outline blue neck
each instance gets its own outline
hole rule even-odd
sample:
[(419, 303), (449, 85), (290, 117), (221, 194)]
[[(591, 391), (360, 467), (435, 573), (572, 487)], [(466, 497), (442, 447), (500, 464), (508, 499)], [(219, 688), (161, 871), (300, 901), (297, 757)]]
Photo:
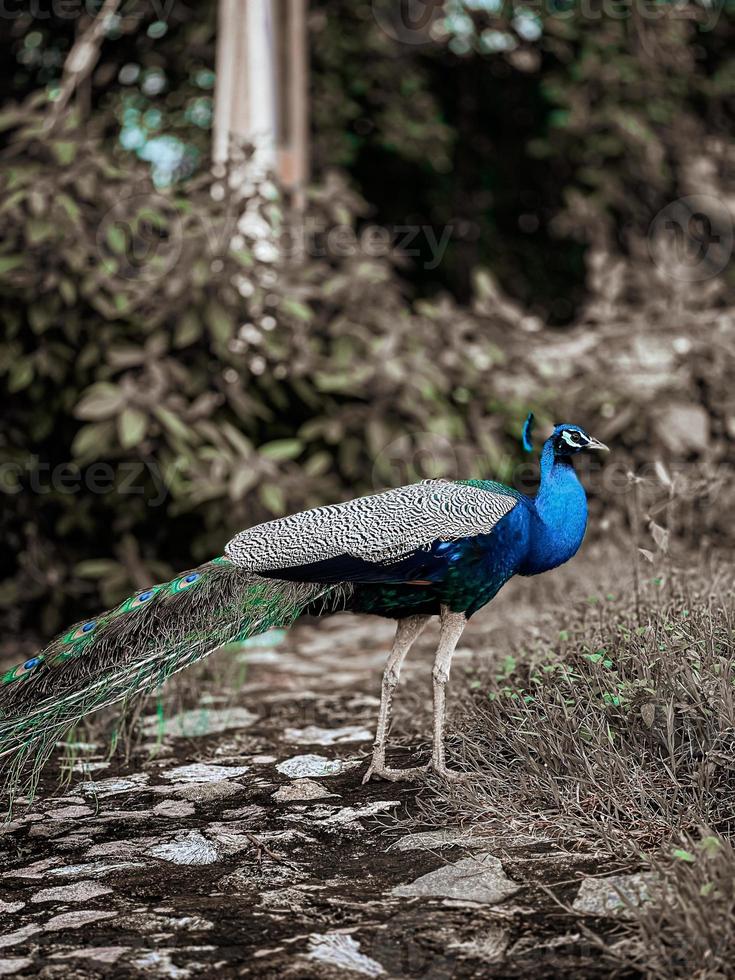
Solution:
[(527, 561), (528, 570), (524, 574), (533, 574), (550, 569), (566, 561), (576, 553), (584, 537), (587, 519), (587, 505), (585, 492), (568, 457), (555, 458), (550, 439), (544, 446), (541, 457), (541, 480), (539, 490), (534, 500), (534, 509), (536, 517), (531, 531)]

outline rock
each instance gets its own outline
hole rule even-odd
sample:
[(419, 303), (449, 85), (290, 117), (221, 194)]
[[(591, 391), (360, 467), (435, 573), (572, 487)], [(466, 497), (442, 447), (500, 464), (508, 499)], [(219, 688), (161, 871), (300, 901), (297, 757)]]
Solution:
[(22, 970), (30, 968), (33, 962), (31, 958), (23, 957), (13, 957), (11, 958), (0, 958), (0, 976), (9, 976)]
[(295, 756), (280, 763), (275, 767), (279, 772), (291, 778), (313, 777), (318, 778), (339, 775), (362, 764), (356, 760), (349, 760), (329, 759), (324, 756), (313, 754)]
[(112, 889), (92, 881), (80, 881), (73, 884), (42, 889), (31, 897), (31, 902), (38, 903), (53, 901), (64, 903), (86, 901), (108, 894), (112, 893)]
[(143, 733), (149, 736), (194, 737), (211, 735), (233, 729), (241, 729), (249, 727), (258, 719), (258, 715), (242, 707), (234, 707), (223, 709), (214, 709), (204, 707), (194, 710), (184, 711), (167, 719), (161, 724), (157, 715), (144, 718)]
[(94, 815), (94, 810), (86, 806), (76, 806), (72, 805), (53, 810), (49, 815), (52, 820), (77, 819)]
[(372, 740), (373, 734), (364, 727), (351, 725), (333, 729), (328, 729), (313, 725), (301, 729), (293, 728), (287, 728), (284, 733), (284, 739), (290, 743), (307, 745), (316, 744), (327, 746), (337, 744)]
[(92, 772), (110, 768), (111, 764), (109, 761), (89, 761), (79, 760), (72, 766), (72, 771), (81, 773), (85, 775)]
[(483, 854), (473, 858), (463, 859), (453, 864), (449, 864), (422, 876), (411, 883), (399, 886), (392, 890), (391, 895), (403, 897), (439, 897), (492, 904), (499, 902), (517, 892), (521, 886), (511, 880), (506, 876), (499, 858), (489, 854)]
[[(148, 820), (150, 812), (146, 809), (137, 811), (125, 810), (112, 810), (104, 812), (97, 817), (97, 821), (101, 823), (133, 823)], [(92, 832), (88, 825), (84, 827), (87, 832)]]
[(218, 782), (224, 779), (230, 779), (243, 775), (249, 771), (250, 767), (246, 766), (227, 766), (198, 763), (169, 770), (163, 773), (164, 777), (175, 783), (201, 783)]
[(241, 641), (240, 646), (248, 651), (256, 649), (271, 648), (279, 646), (283, 643), (287, 636), (287, 631), (279, 628), (275, 628), (263, 633), (258, 634)]
[(92, 846), (85, 853), (84, 857), (118, 857), (124, 859), (131, 859), (139, 856), (141, 852), (141, 840), (120, 839), (118, 840), (113, 839)]
[(193, 815), (195, 811), (195, 807), (191, 802), (183, 800), (165, 800), (154, 807), (152, 812), (156, 815), (179, 819), (188, 817)]
[(334, 933), (310, 935), (308, 957), (330, 965), (342, 970), (372, 977), (384, 975), (385, 971), (381, 964), (360, 952), (360, 945), (350, 934)]
[(145, 868), (142, 863), (127, 861), (120, 861), (111, 863), (97, 862), (67, 866), (50, 869), (43, 877), (101, 877), (114, 872), (122, 870)]
[(192, 831), (181, 835), (169, 842), (156, 844), (144, 852), (149, 855), (178, 865), (206, 865), (215, 863), (220, 857), (218, 848), (197, 831)]
[(139, 976), (156, 976), (166, 978), (170, 980), (185, 980), (192, 975), (192, 970), (179, 967), (172, 961), (172, 956), (180, 951), (174, 949), (168, 950), (160, 949), (145, 951), (136, 951), (136, 955), (130, 963), (140, 971)]
[(31, 924), (9, 933), (0, 936), (0, 948), (7, 948), (22, 942), (41, 931), (41, 927), (36, 925)]
[(234, 780), (225, 779), (212, 782), (183, 784), (170, 788), (166, 787), (160, 789), (174, 797), (196, 803), (200, 803), (220, 801), (239, 794), (244, 788), (241, 783)]
[(328, 792), (323, 786), (311, 779), (307, 778), (295, 779), (290, 783), (280, 787), (276, 792), (272, 794), (272, 798), (278, 802), (289, 802), (310, 800), (338, 796), (338, 794)]
[(94, 922), (117, 917), (117, 912), (112, 911), (108, 912), (95, 910), (80, 910), (71, 912), (62, 913), (51, 918), (44, 926), (44, 931), (56, 931), (81, 928)]
[(104, 797), (139, 790), (148, 783), (149, 777), (147, 773), (136, 773), (128, 777), (122, 778), (116, 777), (100, 780), (83, 782), (79, 788), (83, 794)]
[(129, 951), (129, 947), (117, 946), (110, 946), (106, 947), (94, 947), (60, 952), (51, 954), (50, 959), (64, 960), (69, 959), (85, 959), (106, 964), (114, 964), (121, 956)]
[(621, 899), (621, 894), (632, 905), (638, 906), (648, 899), (650, 888), (658, 882), (654, 873), (639, 873), (630, 875), (619, 875), (600, 878), (588, 878), (583, 880), (573, 905), (574, 911), (584, 914), (606, 916), (626, 913), (626, 903)]
[(12, 902), (8, 903), (0, 900), (0, 913), (7, 914), (12, 914), (24, 908), (26, 903), (21, 901), (19, 902)]
[(655, 429), (658, 437), (670, 451), (678, 455), (690, 451), (701, 453), (707, 448), (710, 438), (710, 417), (701, 405), (684, 402), (675, 402), (666, 406), (656, 420)]
[(361, 818), (373, 816), (382, 813), (386, 812), (400, 805), (398, 801), (374, 801), (361, 806), (353, 807), (351, 806), (343, 807), (326, 817), (321, 823), (325, 825), (340, 825), (344, 826), (357, 823)]
[(474, 848), (487, 846), (487, 838), (478, 837), (459, 829), (440, 829), (406, 835), (391, 844), (389, 850), (398, 850), (402, 851), (421, 850), (430, 851), (452, 846), (462, 846)]
[(288, 887), (262, 893), (257, 904), (273, 912), (284, 912), (292, 915), (296, 912), (302, 913), (313, 905), (313, 899), (306, 893), (298, 887)]
[(267, 813), (266, 808), (256, 804), (250, 804), (236, 809), (223, 811), (222, 817), (227, 820), (243, 820), (248, 822), (250, 826), (263, 822)]
[(4, 870), (3, 874), (8, 877), (15, 877), (29, 879), (41, 879), (53, 868), (62, 863), (59, 857), (42, 859), (24, 868), (16, 870)]

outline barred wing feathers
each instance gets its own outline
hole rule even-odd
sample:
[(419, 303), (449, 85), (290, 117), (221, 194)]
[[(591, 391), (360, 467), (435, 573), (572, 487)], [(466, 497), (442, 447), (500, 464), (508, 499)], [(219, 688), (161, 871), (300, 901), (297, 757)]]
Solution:
[(518, 502), (518, 497), (504, 488), (485, 489), (481, 487), (444, 480), (428, 480), (356, 499), (340, 504), (323, 506), (261, 524), (240, 532), (226, 545), (225, 554), (234, 564), (250, 571), (264, 573), (312, 565), (345, 556), (369, 563), (392, 563), (419, 550), (427, 550), (436, 541), (449, 541), (489, 533)]

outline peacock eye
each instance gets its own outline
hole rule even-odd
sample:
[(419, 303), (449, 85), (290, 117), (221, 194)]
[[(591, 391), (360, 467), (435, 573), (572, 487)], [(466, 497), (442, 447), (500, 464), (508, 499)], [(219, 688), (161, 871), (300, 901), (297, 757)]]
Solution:
[(79, 626), (65, 636), (64, 641), (68, 643), (87, 637), (94, 631), (97, 625), (97, 620), (91, 620)]

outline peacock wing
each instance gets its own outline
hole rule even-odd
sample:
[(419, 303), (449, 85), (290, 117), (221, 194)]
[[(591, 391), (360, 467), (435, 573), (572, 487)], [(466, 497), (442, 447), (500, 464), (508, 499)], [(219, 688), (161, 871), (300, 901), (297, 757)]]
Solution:
[(225, 554), (236, 565), (261, 574), (275, 573), (280, 570), (317, 569), (333, 581), (335, 575), (343, 580), (369, 580), (371, 568), (405, 562), (418, 552), (425, 553), (435, 542), (445, 542), (489, 533), (518, 502), (518, 496), (508, 489), (495, 485), (492, 490), (473, 485), (443, 480), (427, 480), (422, 482), (351, 500), (344, 503), (320, 507), (264, 523), (240, 532), (226, 545)]

